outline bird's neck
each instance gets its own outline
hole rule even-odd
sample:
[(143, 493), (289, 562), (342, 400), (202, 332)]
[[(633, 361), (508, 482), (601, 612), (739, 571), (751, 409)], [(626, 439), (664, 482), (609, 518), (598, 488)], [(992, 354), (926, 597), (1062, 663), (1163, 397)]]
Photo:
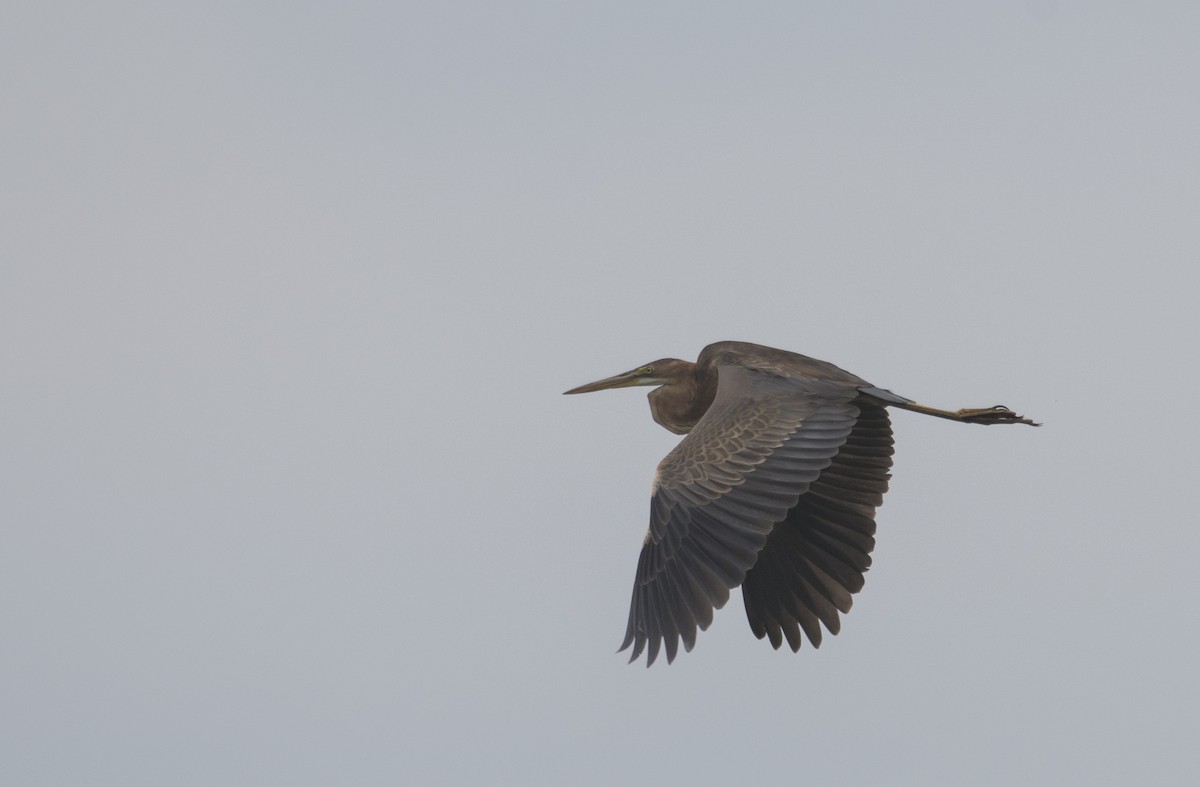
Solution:
[(651, 391), (648, 396), (653, 418), (659, 424), (675, 434), (687, 434), (701, 418), (711, 403), (715, 392), (706, 390), (706, 386), (700, 386), (694, 378), (690, 378), (662, 386)]

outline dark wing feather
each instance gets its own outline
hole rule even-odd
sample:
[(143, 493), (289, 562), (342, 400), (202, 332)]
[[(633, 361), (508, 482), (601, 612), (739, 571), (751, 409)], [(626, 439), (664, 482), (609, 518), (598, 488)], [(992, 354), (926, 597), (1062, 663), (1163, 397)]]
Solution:
[(852, 399), (858, 394), (851, 383), (788, 378), (728, 364), (719, 368), (717, 392), (712, 405), (688, 436), (660, 463), (655, 480), (649, 528), (638, 564), (626, 636), (620, 650), (633, 646), (631, 662), (645, 651), (650, 665), (665, 645), (668, 663), (675, 657), (680, 637), (687, 651), (693, 646), (697, 627), (705, 630), (712, 621), (712, 611), (726, 604), (730, 589), (742, 583), (777, 523), (783, 520), (826, 469), (848, 438), (860, 414)]
[(800, 628), (815, 648), (821, 644), (821, 623), (834, 635), (840, 628), (838, 613), (850, 610), (853, 595), (864, 587), (864, 573), (870, 565), (875, 533), (874, 513), (888, 487), (893, 442), (888, 414), (882, 406), (858, 401), (860, 415), (844, 446), (767, 538), (756, 563), (746, 576), (742, 588), (748, 620), (757, 638), (767, 637), (776, 649), (785, 638), (793, 651), (800, 649)]

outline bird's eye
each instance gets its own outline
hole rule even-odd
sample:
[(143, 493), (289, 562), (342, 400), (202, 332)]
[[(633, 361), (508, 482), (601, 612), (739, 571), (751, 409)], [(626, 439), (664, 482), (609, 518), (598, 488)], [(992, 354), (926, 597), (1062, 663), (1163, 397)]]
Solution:
[(640, 375), (645, 376), (653, 376), (654, 370), (652, 366), (643, 366), (639, 371)]

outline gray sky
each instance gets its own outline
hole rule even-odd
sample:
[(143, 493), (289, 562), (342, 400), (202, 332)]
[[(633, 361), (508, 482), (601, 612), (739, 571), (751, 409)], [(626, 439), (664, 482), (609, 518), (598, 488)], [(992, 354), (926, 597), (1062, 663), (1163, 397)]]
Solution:
[[(100, 4), (9, 3), (0, 15), (0, 370), (0, 783), (18, 785), (738, 783), (1051, 785), (1190, 783), (1199, 691), (1195, 516), (1196, 265), (1200, 260), (1200, 5), (1059, 2), (975, 4), (479, 3)], [(651, 422), (642, 390), (563, 398), (565, 388), (723, 339), (754, 341), (821, 357), (904, 395), (947, 408), (1007, 403), (1046, 427), (981, 429), (896, 412), (897, 457), (871, 572), (839, 636), (793, 656), (753, 639), (736, 594), (691, 654), (649, 671), (617, 657), (655, 465), (677, 439)]]

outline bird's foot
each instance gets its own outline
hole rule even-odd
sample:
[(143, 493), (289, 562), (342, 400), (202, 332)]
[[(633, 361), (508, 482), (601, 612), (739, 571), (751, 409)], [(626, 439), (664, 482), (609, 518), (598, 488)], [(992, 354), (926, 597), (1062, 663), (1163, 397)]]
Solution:
[(1018, 423), (1033, 426), (1040, 426), (1040, 424), (1021, 416), (1001, 405), (997, 405), (989, 408), (959, 409), (956, 414), (961, 421), (986, 425), (999, 424), (1013, 424)]

